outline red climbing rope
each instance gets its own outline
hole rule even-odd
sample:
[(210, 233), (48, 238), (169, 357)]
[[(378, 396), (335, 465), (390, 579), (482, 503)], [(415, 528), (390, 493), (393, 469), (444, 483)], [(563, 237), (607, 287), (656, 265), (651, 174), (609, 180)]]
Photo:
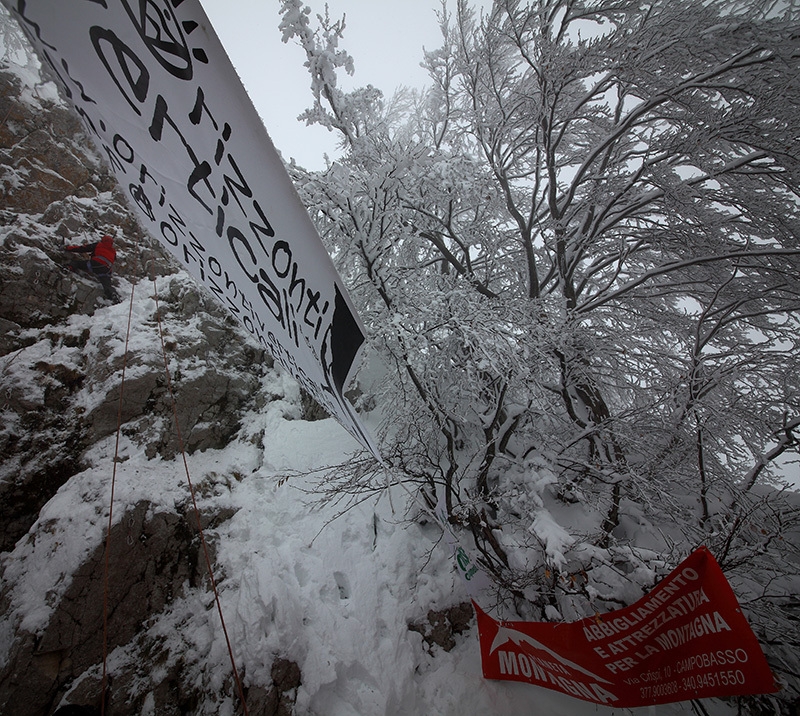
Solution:
[(187, 479), (197, 524), (198, 531), (218, 612), (230, 659), (232, 671), (237, 688), (244, 715), (248, 715), (247, 707), (243, 688), (236, 665), (232, 647), (226, 626), (209, 552), (202, 527), (200, 512), (197, 505), (194, 486), (191, 479), (184, 443), (179, 423), (177, 405), (172, 387), (160, 314), (158, 295), (155, 276), (153, 282), (156, 306), (156, 316), (158, 325), (163, 357), (167, 388), (171, 400), (176, 433)]
[[(158, 300), (158, 295), (155, 276), (153, 279), (157, 319), (168, 391), (172, 404), (173, 414), (177, 437), (186, 475), (206, 564), (230, 659), (234, 678), (237, 688), (244, 716), (249, 716), (242, 683), (236, 666), (232, 647), (226, 626), (209, 553), (202, 526), (200, 512), (198, 507), (187, 461), (184, 443), (178, 419), (177, 405), (172, 388)], [(103, 587), (103, 656), (101, 690), (101, 716), (105, 716), (107, 697), (108, 673), (107, 665), (108, 651), (108, 621), (110, 538), (113, 521), (113, 508), (121, 432), (123, 401), (134, 297), (135, 284), (131, 285), (130, 299), (117, 416), (117, 426), (115, 450), (111, 481), (111, 492), (109, 502), (108, 520), (105, 544)]]
[(129, 306), (125, 344), (117, 416), (116, 440), (111, 482), (111, 492), (109, 500), (108, 521), (105, 544), (103, 579), (103, 658), (101, 688), (101, 716), (105, 716), (107, 681), (108, 623), (109, 578), (110, 539), (113, 517), (113, 509), (115, 486), (119, 452), (125, 379), (134, 300), (135, 284), (131, 284), (130, 302)]

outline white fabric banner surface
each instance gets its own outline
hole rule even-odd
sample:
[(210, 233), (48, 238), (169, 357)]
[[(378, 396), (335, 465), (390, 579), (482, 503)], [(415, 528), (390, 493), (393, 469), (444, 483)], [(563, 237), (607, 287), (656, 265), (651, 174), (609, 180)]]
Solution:
[(82, 0), (78, 2), (43, 0), (2, 0), (15, 16), (42, 59), (54, 71), (95, 145), (99, 148), (140, 215), (142, 225), (188, 268), (333, 417), (377, 456), (377, 451), (343, 393), (364, 339), (362, 327), (338, 275), (255, 110), (198, 0)]

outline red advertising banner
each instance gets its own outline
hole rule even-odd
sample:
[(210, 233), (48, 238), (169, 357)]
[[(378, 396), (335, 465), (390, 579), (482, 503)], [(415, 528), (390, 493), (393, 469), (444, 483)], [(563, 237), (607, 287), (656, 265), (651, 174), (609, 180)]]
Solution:
[(566, 624), (512, 621), (498, 622), (476, 606), (483, 670), (485, 678), (527, 682), (595, 703), (625, 708), (702, 698), (777, 692), (778, 688), (761, 649), (718, 563), (704, 546), (693, 553), (646, 596), (629, 607), (600, 616)]

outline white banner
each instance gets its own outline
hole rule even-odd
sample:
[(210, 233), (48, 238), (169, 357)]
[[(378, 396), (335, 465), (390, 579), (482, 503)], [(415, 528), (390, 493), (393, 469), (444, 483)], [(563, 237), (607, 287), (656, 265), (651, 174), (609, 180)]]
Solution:
[(162, 243), (234, 314), (280, 364), (289, 370), (315, 399), (370, 451), (378, 453), (343, 392), (364, 339), (362, 327), (338, 275), (228, 57), (197, 0), (2, 0), (16, 17), (44, 62), (52, 69), (95, 143), (138, 210), (143, 226)]

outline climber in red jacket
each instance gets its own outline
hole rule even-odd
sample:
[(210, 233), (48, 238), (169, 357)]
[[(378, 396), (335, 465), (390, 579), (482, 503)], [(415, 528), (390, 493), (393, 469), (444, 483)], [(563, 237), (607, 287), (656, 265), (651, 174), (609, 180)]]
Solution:
[(81, 270), (89, 272), (103, 285), (105, 298), (117, 303), (120, 299), (113, 286), (111, 278), (113, 265), (116, 257), (116, 252), (113, 246), (113, 238), (109, 235), (104, 235), (100, 242), (78, 246), (74, 245), (65, 247), (68, 252), (88, 254), (90, 258), (70, 261), (71, 270)]

